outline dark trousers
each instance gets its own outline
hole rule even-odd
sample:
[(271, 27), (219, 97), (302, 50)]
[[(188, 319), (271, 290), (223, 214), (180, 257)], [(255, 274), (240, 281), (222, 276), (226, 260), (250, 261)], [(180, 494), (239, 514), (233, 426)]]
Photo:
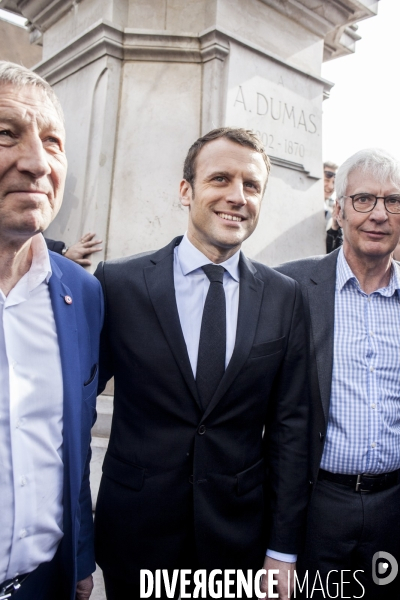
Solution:
[[(378, 559), (374, 568), (381, 585), (374, 583), (372, 576), (373, 558), (376, 553), (382, 551), (391, 554), (400, 565), (400, 484), (386, 490), (370, 493), (357, 493), (352, 488), (339, 484), (324, 480), (317, 482), (309, 507), (305, 552), (300, 554), (298, 564), (298, 577), (303, 582), (308, 572), (308, 593), (296, 593), (295, 598), (362, 598), (366, 600), (392, 600), (400, 598), (400, 574), (390, 583), (386, 584), (391, 572), (391, 561)], [(330, 597), (326, 591), (327, 576), (331, 570), (328, 580)], [(318, 574), (325, 592), (317, 590), (321, 588)], [(316, 582), (315, 590), (311, 596), (312, 585)]]
[(12, 596), (12, 600), (41, 600), (69, 600), (69, 592), (65, 582), (58, 551), (53, 560), (47, 563), (43, 563), (28, 576), (26, 580), (22, 584), (20, 589)]

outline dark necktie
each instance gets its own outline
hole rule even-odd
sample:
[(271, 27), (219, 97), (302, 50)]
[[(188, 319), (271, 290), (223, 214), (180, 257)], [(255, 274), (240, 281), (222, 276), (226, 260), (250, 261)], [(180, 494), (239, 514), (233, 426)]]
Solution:
[(201, 267), (211, 282), (205, 302), (202, 318), (196, 375), (196, 382), (201, 404), (205, 411), (225, 371), (226, 339), (226, 303), (223, 283), (224, 267), (209, 264)]

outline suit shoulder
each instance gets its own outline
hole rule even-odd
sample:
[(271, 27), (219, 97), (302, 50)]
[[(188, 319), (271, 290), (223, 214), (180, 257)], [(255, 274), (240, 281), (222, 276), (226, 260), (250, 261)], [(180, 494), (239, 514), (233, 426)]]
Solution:
[(276, 285), (280, 284), (284, 286), (292, 287), (296, 285), (292, 278), (283, 273), (276, 270), (262, 263), (252, 260), (251, 262), (257, 271), (256, 275), (265, 281), (269, 281)]
[(84, 269), (84, 268), (73, 261), (55, 252), (49, 250), (50, 261), (57, 266), (62, 273), (62, 281), (67, 285), (73, 287), (77, 284), (89, 290), (98, 291), (99, 287), (99, 283), (95, 277)]
[(317, 255), (319, 256), (314, 256), (303, 259), (294, 260), (274, 267), (274, 270), (293, 279), (294, 279), (300, 283), (304, 280), (308, 280), (310, 276), (314, 271), (319, 262), (325, 258), (326, 258), (326, 255)]
[(105, 261), (102, 263), (105, 268), (115, 270), (123, 269), (131, 267), (139, 267), (144, 266), (150, 262), (152, 256), (158, 251), (152, 250), (150, 251), (144, 252), (133, 255), (118, 258)]
[(137, 277), (138, 273), (142, 272), (144, 268), (151, 265), (153, 256), (155, 255), (157, 251), (149, 251), (133, 255), (109, 260), (99, 263), (94, 274), (96, 278), (100, 279), (102, 281), (122, 282), (126, 278), (130, 279)]

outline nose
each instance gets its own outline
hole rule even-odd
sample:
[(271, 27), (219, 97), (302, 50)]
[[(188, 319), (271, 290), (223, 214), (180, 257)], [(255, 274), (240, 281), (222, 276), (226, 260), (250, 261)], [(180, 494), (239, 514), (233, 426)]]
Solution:
[(247, 201), (244, 192), (243, 182), (238, 180), (234, 180), (230, 185), (226, 197), (226, 201), (236, 205), (243, 206)]
[(371, 211), (370, 216), (371, 219), (374, 220), (381, 222), (387, 220), (388, 218), (388, 214), (385, 207), (384, 200), (382, 197), (378, 197), (377, 202), (373, 210)]
[(43, 146), (43, 143), (39, 135), (35, 132), (30, 132), (22, 141), (20, 147), (20, 152), (17, 163), (17, 167), (20, 172), (29, 173), (35, 180), (50, 173), (51, 169), (49, 164), (48, 155)]

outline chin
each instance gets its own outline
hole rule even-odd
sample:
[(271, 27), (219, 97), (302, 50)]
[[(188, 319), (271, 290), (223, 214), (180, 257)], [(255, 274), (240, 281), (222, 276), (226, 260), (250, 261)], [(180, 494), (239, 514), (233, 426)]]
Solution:
[(393, 251), (393, 250), (386, 247), (369, 247), (364, 250), (364, 253), (368, 256), (379, 258), (384, 258), (382, 257), (389, 256)]
[(218, 240), (217, 244), (221, 247), (227, 249), (231, 248), (235, 248), (236, 246), (240, 246), (244, 240), (242, 239), (244, 238), (236, 238), (228, 237), (230, 238), (224, 237), (226, 238), (222, 237)]

